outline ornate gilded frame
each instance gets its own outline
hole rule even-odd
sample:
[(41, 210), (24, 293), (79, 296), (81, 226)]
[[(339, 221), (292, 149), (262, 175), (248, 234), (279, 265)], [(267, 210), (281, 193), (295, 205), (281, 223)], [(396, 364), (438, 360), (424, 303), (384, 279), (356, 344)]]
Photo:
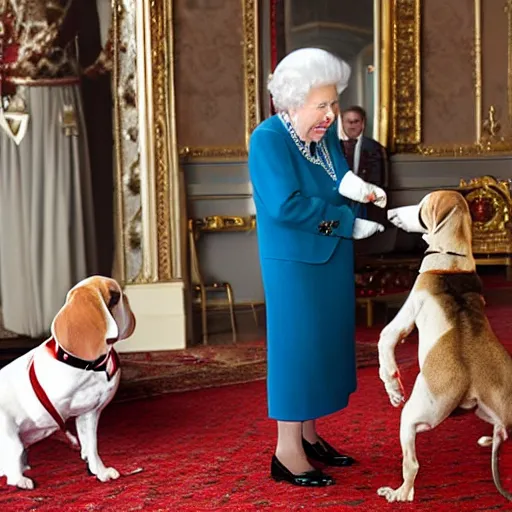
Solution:
[[(387, 49), (390, 73), (387, 77), (384, 69), (381, 73), (381, 87), (391, 87), (389, 92), (391, 113), (389, 121), (390, 129), (390, 146), (392, 150), (400, 152), (409, 151), (421, 143), (421, 79), (420, 56), (420, 0), (394, 0), (387, 3), (389, 11), (382, 15), (382, 30), (390, 32), (388, 40), (381, 40), (381, 46), (383, 50)], [(392, 86), (386, 85), (383, 81)]]
[[(493, 105), (489, 108), (485, 120), (482, 105), (482, 27), (481, 22), (482, 0), (474, 0), (475, 27), (474, 32), (474, 75), (475, 119), (475, 142), (471, 144), (429, 146), (422, 144), (421, 115), (421, 54), (420, 50), (421, 24), (421, 10), (422, 0), (392, 0), (388, 23), (383, 21), (383, 31), (391, 30), (391, 72), (387, 82), (391, 84), (390, 98), (391, 114), (389, 121), (390, 131), (390, 145), (393, 151), (400, 153), (418, 153), (425, 156), (442, 156), (447, 157), (480, 156), (512, 152), (512, 140), (499, 137), (493, 130)], [(508, 74), (509, 118), (512, 119), (512, 0), (507, 0), (505, 8), (508, 18)], [(382, 82), (386, 78), (383, 72), (381, 79), (381, 88), (387, 87)], [(381, 115), (381, 123), (385, 124), (386, 112)], [(385, 41), (381, 40), (381, 49), (385, 49)]]
[(247, 158), (248, 143), (250, 134), (260, 121), (259, 67), (259, 41), (258, 0), (241, 0), (242, 8), (243, 42), (243, 74), (245, 105), (245, 143), (241, 146), (217, 147), (179, 147), (179, 153), (180, 157), (187, 160), (194, 159), (205, 159), (210, 161), (218, 159), (227, 160), (242, 160)]
[(117, 253), (115, 274), (125, 285), (180, 280), (183, 276), (183, 260), (182, 239), (186, 229), (180, 211), (183, 199), (176, 139), (173, 77), (172, 0), (112, 0), (113, 14), (113, 75), (116, 172), (116, 195)]
[[(394, 4), (395, 0), (383, 2), (379, 0), (374, 0), (374, 31), (375, 65), (378, 75), (378, 79), (375, 89), (375, 103), (377, 107), (374, 114), (374, 130), (373, 135), (383, 146), (388, 146), (391, 138), (390, 128), (392, 117), (392, 91), (394, 90), (392, 82), (393, 73), (392, 66), (393, 21), (395, 17), (394, 13), (399, 8)], [(264, 77), (272, 72), (272, 64), (273, 58), (279, 60), (283, 55), (272, 56), (272, 48), (278, 55), (282, 52), (280, 39), (285, 35), (277, 34), (278, 30), (274, 27), (269, 27), (268, 34), (262, 27), (262, 32), (268, 41), (266, 48), (264, 43), (263, 48), (268, 55), (266, 63), (264, 58), (262, 63), (266, 65), (263, 71)], [(272, 8), (277, 9), (270, 0), (260, 0), (261, 12), (268, 16), (272, 16)], [(284, 6), (280, 5), (282, 12), (278, 9), (279, 13), (287, 20), (290, 16), (291, 2), (284, 2)], [(267, 104), (261, 106), (266, 115), (270, 115), (270, 110), (267, 106), (270, 102), (270, 96), (266, 92), (262, 93)], [(342, 30), (347, 29), (346, 25), (339, 23), (323, 23), (331, 27), (335, 26)], [(398, 105), (398, 109), (402, 111), (402, 105)]]

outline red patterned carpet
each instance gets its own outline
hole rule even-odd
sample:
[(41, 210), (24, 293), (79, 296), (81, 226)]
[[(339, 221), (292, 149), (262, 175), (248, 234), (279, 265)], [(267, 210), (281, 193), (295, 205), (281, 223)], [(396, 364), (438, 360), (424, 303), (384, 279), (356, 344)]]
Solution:
[[(142, 467), (141, 472), (103, 484), (88, 476), (77, 454), (57, 437), (46, 440), (31, 449), (30, 462), (33, 468), (30, 473), (39, 486), (33, 491), (21, 491), (0, 485), (0, 511), (151, 511), (249, 511), (342, 510), (368, 512), (376, 511), (409, 510), (444, 512), (511, 510), (512, 506), (496, 492), (492, 481), (489, 449), (479, 447), (476, 442), (480, 436), (490, 434), (491, 428), (471, 414), (451, 418), (434, 431), (418, 435), (418, 455), (421, 467), (416, 486), (416, 503), (389, 505), (375, 493), (383, 485), (397, 486), (401, 480), (400, 450), (398, 436), (400, 411), (391, 407), (377, 374), (376, 365), (360, 368), (358, 389), (346, 411), (328, 418), (320, 423), (321, 435), (358, 459), (359, 464), (351, 468), (330, 470), (338, 485), (322, 489), (301, 489), (269, 480), (269, 464), (274, 445), (275, 425), (266, 418), (265, 389), (264, 381), (166, 395), (140, 400), (113, 403), (104, 413), (99, 430), (100, 451), (106, 463), (115, 466), (123, 475)], [(498, 293), (489, 300), (488, 314), (497, 333), (508, 348), (512, 349), (512, 317), (508, 300)], [(414, 353), (414, 341), (400, 347), (398, 355), (406, 388), (410, 390), (417, 371)], [(512, 490), (512, 444), (510, 440), (505, 446), (502, 461), (503, 485)], [(370, 346), (378, 334), (379, 328), (359, 331), (358, 337)]]
[[(179, 392), (244, 383), (265, 379), (266, 375), (266, 346), (264, 341), (234, 345), (204, 346), (183, 350), (168, 352), (121, 354), (123, 372), (121, 385), (116, 397), (116, 402), (158, 396), (164, 393)], [(377, 360), (377, 348), (374, 342), (378, 336), (378, 331), (362, 329), (359, 335), (357, 347), (357, 362), (358, 368), (375, 365)]]

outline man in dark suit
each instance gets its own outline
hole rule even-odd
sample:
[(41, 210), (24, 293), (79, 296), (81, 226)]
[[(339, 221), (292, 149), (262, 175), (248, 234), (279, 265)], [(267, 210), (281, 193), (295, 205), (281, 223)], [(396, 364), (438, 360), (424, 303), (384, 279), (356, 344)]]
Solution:
[[(351, 106), (341, 112), (341, 122), (339, 128), (339, 136), (342, 149), (350, 169), (361, 178), (386, 190), (388, 183), (388, 157), (386, 149), (377, 141), (364, 135), (364, 131), (366, 123), (366, 112), (361, 106)], [(365, 241), (355, 243), (356, 253), (362, 254), (390, 252), (394, 246), (394, 233), (385, 232), (373, 237), (369, 243)], [(377, 208), (371, 205), (360, 205), (360, 216), (384, 225), (388, 224), (386, 210)]]
[(358, 106), (353, 106), (344, 110), (341, 117), (342, 123), (340, 137), (342, 144), (342, 148), (350, 168), (356, 174), (366, 181), (373, 183), (383, 188), (387, 187), (387, 175), (388, 159), (386, 149), (378, 142), (371, 138), (364, 135), (364, 131), (366, 123), (366, 113), (364, 109)]

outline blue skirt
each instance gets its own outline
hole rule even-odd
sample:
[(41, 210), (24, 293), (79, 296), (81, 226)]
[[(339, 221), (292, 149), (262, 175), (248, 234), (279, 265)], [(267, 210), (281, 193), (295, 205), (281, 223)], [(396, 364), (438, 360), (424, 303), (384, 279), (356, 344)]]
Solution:
[(267, 312), (267, 329), (268, 363), (267, 384), (269, 417), (280, 421), (306, 421), (330, 414), (344, 408), (348, 403), (349, 396), (356, 388), (355, 329), (355, 294), (352, 241), (342, 239), (328, 262), (323, 264), (311, 264), (294, 261), (263, 258), (261, 262)]

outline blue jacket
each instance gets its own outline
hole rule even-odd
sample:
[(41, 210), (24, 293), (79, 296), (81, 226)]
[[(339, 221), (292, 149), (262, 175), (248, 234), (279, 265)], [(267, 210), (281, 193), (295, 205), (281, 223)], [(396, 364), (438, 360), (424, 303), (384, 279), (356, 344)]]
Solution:
[(326, 143), (338, 178), (337, 182), (333, 181), (323, 168), (306, 160), (295, 144), (278, 116), (273, 116), (262, 122), (251, 135), (249, 147), (249, 172), (253, 187), (254, 199), (256, 207), (259, 248), (261, 258), (272, 258), (318, 264), (327, 262), (342, 239), (351, 239), (354, 221), (354, 213), (349, 201), (338, 193), (339, 182), (348, 170), (348, 165), (342, 153), (335, 126), (331, 126), (325, 136)]

